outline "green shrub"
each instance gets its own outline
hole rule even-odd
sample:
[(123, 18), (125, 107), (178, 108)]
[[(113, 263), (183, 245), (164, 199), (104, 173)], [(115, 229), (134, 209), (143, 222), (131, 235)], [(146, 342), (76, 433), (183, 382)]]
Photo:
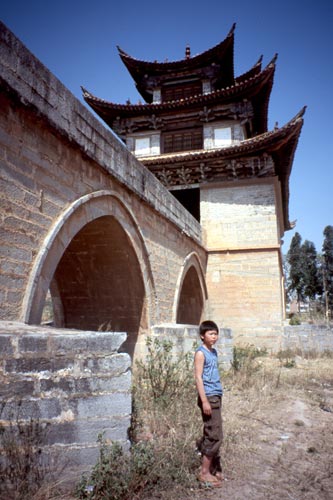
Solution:
[(234, 346), (233, 351), (233, 359), (231, 362), (231, 366), (233, 374), (233, 383), (243, 388), (251, 386), (253, 383), (255, 378), (255, 374), (257, 373), (261, 366), (257, 359), (258, 358), (267, 355), (267, 349), (263, 348), (263, 349), (258, 348), (252, 345), (246, 345), (244, 346)]
[(296, 356), (295, 352), (293, 350), (289, 349), (284, 349), (286, 350), (281, 350), (277, 353), (277, 357), (279, 360), (281, 365), (285, 367), (286, 368), (292, 368), (296, 366), (295, 356)]
[(259, 357), (267, 355), (267, 350), (258, 348), (252, 345), (247, 345), (245, 346), (234, 346), (233, 351), (233, 359), (231, 363), (232, 368), (236, 372), (240, 371), (245, 368), (249, 368), (250, 365), (254, 370), (257, 366), (254, 360)]
[(299, 316), (295, 315), (291, 315), (289, 322), (289, 325), (294, 326), (302, 325), (301, 324), (301, 318), (300, 320)]
[(137, 361), (135, 377), (136, 383), (136, 390), (142, 392), (146, 391), (146, 396), (152, 399), (155, 403), (164, 407), (168, 406), (185, 391), (193, 385), (193, 373), (192, 369), (193, 363), (193, 357), (192, 353), (173, 355), (173, 343), (168, 340), (151, 339), (149, 336), (146, 341), (147, 349), (148, 353), (145, 362)]
[(98, 442), (100, 443), (99, 458), (90, 475), (82, 478), (76, 489), (76, 496), (81, 499), (106, 500), (122, 500), (131, 499), (136, 495), (148, 484), (153, 481), (152, 467), (154, 463), (154, 451), (151, 443), (140, 443), (132, 445), (131, 452), (125, 452), (120, 444), (115, 442), (107, 444), (103, 433), (98, 438)]
[[(174, 455), (175, 450), (160, 443), (142, 442), (133, 444), (129, 452), (125, 452), (118, 443), (107, 444), (102, 434), (99, 438), (100, 445), (99, 458), (90, 475), (83, 477), (77, 486), (75, 493), (76, 497), (82, 500), (127, 500), (150, 498), (154, 491), (159, 493), (163, 492), (163, 498), (173, 498), (172, 490), (176, 487), (188, 488), (194, 485), (194, 470), (184, 469), (184, 453), (190, 458), (194, 457), (193, 449), (189, 450), (184, 442), (177, 444), (183, 448), (183, 453)], [(195, 470), (198, 466), (198, 462), (193, 463)]]

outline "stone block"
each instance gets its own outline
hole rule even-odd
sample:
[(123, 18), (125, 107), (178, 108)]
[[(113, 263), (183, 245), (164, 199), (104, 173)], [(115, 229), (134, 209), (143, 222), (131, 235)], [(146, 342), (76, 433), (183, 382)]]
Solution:
[(27, 396), (31, 396), (34, 392), (34, 381), (30, 380), (13, 380), (7, 377), (0, 385), (0, 398), (2, 402), (5, 402), (12, 399), (20, 400), (22, 398), (26, 398)]
[(232, 340), (232, 330), (227, 328), (223, 328), (221, 331), (222, 334), (225, 339)]
[(77, 334), (73, 334), (55, 335), (52, 339), (52, 351), (58, 354), (72, 352), (81, 353), (79, 352), (88, 353), (97, 353), (99, 352), (105, 354), (116, 352), (126, 339), (127, 334), (123, 332), (86, 332), (83, 334), (78, 332)]
[(4, 420), (10, 420), (21, 419), (25, 420), (36, 419), (51, 419), (59, 416), (61, 412), (61, 406), (59, 400), (54, 398), (48, 399), (26, 400), (18, 398), (16, 401), (10, 401), (4, 406), (1, 418)]
[(32, 353), (45, 352), (47, 351), (47, 344), (48, 340), (45, 335), (41, 336), (35, 335), (28, 335), (21, 337), (18, 341), (18, 348), (19, 352), (25, 353), (30, 352)]
[(85, 418), (108, 417), (124, 415), (127, 415), (131, 413), (131, 395), (128, 393), (115, 393), (106, 395), (88, 397), (70, 401), (70, 406), (74, 409), (74, 413), (81, 419)]
[(40, 391), (43, 393), (48, 393), (57, 392), (61, 391), (69, 395), (76, 392), (74, 379), (69, 377), (65, 377), (67, 378), (62, 378), (55, 380), (51, 378), (45, 379), (40, 379)]
[(131, 373), (132, 372), (128, 371), (123, 374), (118, 376), (100, 377), (91, 377), (79, 378), (74, 381), (75, 385), (75, 389), (77, 393), (105, 393), (117, 391), (129, 391), (131, 386)]
[(88, 472), (96, 463), (99, 457), (99, 446), (94, 443), (94, 444), (78, 446), (67, 446), (65, 449), (64, 446), (54, 446), (50, 451), (50, 457), (54, 456), (56, 461), (61, 461), (62, 464), (68, 464), (63, 474), (63, 477), (67, 473), (71, 475), (74, 474), (74, 484), (77, 484), (77, 480), (83, 472)]
[(14, 358), (6, 360), (5, 365), (5, 371), (8, 373), (28, 373), (48, 371), (52, 371), (52, 358), (37, 358), (31, 357), (29, 358)]
[(13, 358), (5, 360), (5, 371), (8, 373), (25, 373), (50, 372), (54, 372), (66, 369), (67, 370), (74, 370), (74, 359), (45, 357), (35, 356), (31, 356), (29, 357)]
[(52, 371), (55, 372), (64, 370), (72, 372), (74, 370), (75, 370), (76, 361), (75, 357), (75, 353), (69, 353), (71, 357), (60, 357), (56, 357), (52, 358)]
[(124, 353), (120, 353), (105, 357), (95, 358), (90, 358), (83, 361), (83, 370), (89, 370), (93, 373), (102, 373), (106, 372), (110, 375), (115, 376), (126, 371), (130, 368), (131, 364), (131, 360), (128, 354)]
[(0, 356), (2, 357), (11, 355), (14, 353), (14, 349), (11, 340), (11, 336), (9, 336), (1, 334), (0, 337)]
[(100, 419), (84, 420), (80, 419), (72, 422), (55, 423), (49, 426), (47, 434), (47, 445), (62, 444), (88, 444), (97, 443), (98, 435), (103, 433), (106, 439), (113, 441), (122, 441), (126, 438), (129, 426), (130, 426), (130, 416), (126, 416), (126, 417), (110, 419)]

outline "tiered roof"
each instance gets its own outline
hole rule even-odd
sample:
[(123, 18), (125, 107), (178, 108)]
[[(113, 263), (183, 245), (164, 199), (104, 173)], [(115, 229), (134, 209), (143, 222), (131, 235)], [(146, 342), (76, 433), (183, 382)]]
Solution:
[[(84, 99), (103, 120), (122, 137), (135, 132), (147, 132), (158, 129), (168, 131), (179, 127), (181, 119), (183, 127), (192, 122), (197, 128), (201, 122), (219, 122), (236, 120), (249, 124), (247, 139), (222, 148), (186, 151), (151, 156), (139, 159), (169, 188), (184, 188), (213, 181), (225, 181), (258, 177), (277, 176), (281, 183), (284, 224), (286, 230), (291, 228), (288, 212), (289, 196), (289, 179), (294, 155), (303, 123), (304, 108), (284, 126), (268, 132), (267, 128), (269, 100), (274, 78), (277, 55), (262, 69), (262, 55), (255, 65), (246, 72), (235, 78), (233, 57), (235, 24), (226, 38), (216, 46), (191, 58), (189, 48), (186, 48), (186, 58), (178, 61), (154, 62), (141, 61), (132, 57), (118, 47), (120, 57), (134, 80), (138, 90), (146, 103), (130, 104), (117, 104), (97, 97), (82, 87)], [(156, 89), (189, 82), (202, 82), (207, 80), (212, 84), (211, 91), (205, 93), (201, 90), (181, 99), (163, 100), (159, 103), (153, 102), (153, 93)]]
[(122, 119), (143, 116), (150, 117), (157, 114), (162, 118), (166, 115), (172, 113), (176, 110), (182, 111), (188, 109), (201, 111), (204, 106), (209, 106), (226, 105), (237, 102), (243, 102), (247, 100), (252, 100), (254, 111), (254, 134), (260, 134), (267, 131), (267, 122), (269, 99), (274, 77), (276, 57), (275, 55), (271, 62), (267, 65), (265, 69), (261, 71), (261, 63), (257, 63), (255, 67), (247, 73), (237, 79), (234, 85), (205, 94), (198, 95), (175, 101), (169, 101), (156, 104), (116, 104), (97, 97), (84, 88), (82, 88), (84, 99), (105, 122), (112, 128), (114, 127), (114, 121), (119, 117)]
[(135, 82), (139, 92), (147, 103), (151, 103), (153, 98), (152, 91), (152, 87), (156, 87), (164, 83), (181, 77), (186, 78), (193, 77), (193, 75), (209, 78), (214, 82), (216, 89), (221, 89), (234, 84), (234, 65), (233, 60), (235, 23), (225, 39), (214, 47), (191, 58), (188, 50), (185, 59), (175, 61), (157, 62), (158, 61), (151, 62), (139, 60), (129, 55), (118, 46), (119, 53), (122, 60)]

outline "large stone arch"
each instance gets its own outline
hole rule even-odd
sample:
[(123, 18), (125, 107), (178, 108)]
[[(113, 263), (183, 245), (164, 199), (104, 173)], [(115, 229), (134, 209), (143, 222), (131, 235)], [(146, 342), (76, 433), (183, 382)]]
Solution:
[(149, 328), (150, 320), (154, 321), (155, 289), (147, 252), (141, 232), (133, 214), (125, 205), (117, 193), (105, 189), (81, 197), (73, 203), (60, 215), (42, 244), (29, 278), (22, 309), (22, 321), (31, 324), (40, 324), (47, 290), (51, 290), (55, 307), (55, 320), (58, 326), (89, 330), (106, 329), (118, 331), (127, 331), (129, 335), (127, 350), (132, 354), (138, 331)]
[(191, 252), (185, 259), (179, 275), (176, 289), (176, 293), (173, 308), (173, 321), (177, 323), (188, 324), (198, 324), (205, 310), (205, 303), (208, 297), (204, 273), (198, 256), (195, 252)]

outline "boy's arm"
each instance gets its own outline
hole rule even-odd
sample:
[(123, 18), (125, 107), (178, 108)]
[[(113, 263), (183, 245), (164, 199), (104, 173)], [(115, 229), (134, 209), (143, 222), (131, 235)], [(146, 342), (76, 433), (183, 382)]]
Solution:
[(211, 415), (211, 407), (209, 402), (205, 393), (202, 376), (203, 372), (204, 362), (204, 355), (201, 351), (197, 351), (195, 355), (194, 362), (195, 380), (198, 393), (202, 403), (203, 413), (206, 415)]

